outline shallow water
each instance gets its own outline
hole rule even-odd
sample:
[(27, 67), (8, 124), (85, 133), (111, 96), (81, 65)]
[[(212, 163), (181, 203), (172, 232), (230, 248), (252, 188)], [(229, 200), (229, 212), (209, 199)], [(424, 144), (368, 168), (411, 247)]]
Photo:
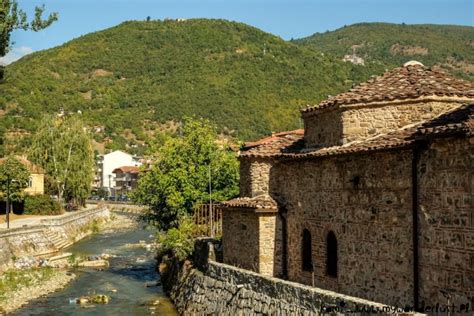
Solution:
[[(149, 252), (143, 247), (133, 247), (129, 244), (137, 244), (141, 239), (150, 242), (153, 237), (153, 232), (139, 228), (135, 230), (98, 233), (80, 241), (66, 250), (80, 256), (91, 256), (105, 253), (117, 256), (109, 259), (110, 267), (102, 271), (95, 269), (82, 268), (72, 271), (78, 276), (65, 289), (34, 301), (17, 311), (14, 315), (178, 315), (172, 303), (164, 294), (161, 286), (155, 287), (145, 287), (145, 282), (159, 279), (159, 275), (155, 271), (154, 251)], [(82, 305), (70, 303), (70, 299), (95, 293), (108, 295), (112, 298), (108, 304), (98, 304)], [(150, 305), (158, 299), (160, 304), (154, 306)]]

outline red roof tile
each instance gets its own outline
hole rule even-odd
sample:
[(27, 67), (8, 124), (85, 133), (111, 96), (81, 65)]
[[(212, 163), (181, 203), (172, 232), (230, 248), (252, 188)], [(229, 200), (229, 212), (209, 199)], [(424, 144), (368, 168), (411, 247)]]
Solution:
[(117, 168), (112, 171), (112, 173), (125, 173), (138, 174), (140, 171), (139, 167), (133, 166), (123, 166), (118, 168)]
[(428, 68), (420, 64), (410, 64), (403, 67), (399, 67), (374, 78), (353, 88), (346, 92), (330, 97), (316, 106), (309, 106), (301, 111), (303, 114), (326, 108), (349, 104), (412, 99), (431, 96), (444, 97), (455, 97), (474, 98), (474, 83), (472, 82), (455, 78), (438, 69)]
[(228, 208), (242, 208), (249, 209), (257, 211), (277, 211), (277, 204), (270, 196), (266, 195), (261, 195), (256, 197), (251, 198), (247, 197), (241, 197), (229, 200), (224, 202), (220, 204), (221, 207)]

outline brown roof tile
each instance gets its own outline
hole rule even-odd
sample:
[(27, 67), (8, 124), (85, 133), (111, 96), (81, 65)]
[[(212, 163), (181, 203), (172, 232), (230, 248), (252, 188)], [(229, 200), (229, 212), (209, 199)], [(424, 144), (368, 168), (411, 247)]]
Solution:
[(117, 168), (112, 171), (112, 173), (125, 173), (138, 174), (140, 170), (139, 171), (139, 167), (133, 166), (124, 166)]
[(349, 104), (412, 99), (420, 97), (436, 96), (440, 97), (461, 97), (474, 98), (474, 83), (472, 82), (455, 78), (438, 69), (428, 68), (420, 64), (413, 64), (402, 67), (399, 67), (385, 73), (355, 87), (346, 92), (330, 97), (316, 106), (309, 106), (300, 112), (307, 113), (326, 108)]
[(256, 197), (251, 198), (247, 197), (241, 197), (232, 199), (224, 202), (220, 204), (221, 207), (228, 208), (240, 208), (251, 209), (257, 211), (277, 211), (277, 203), (268, 195), (261, 195)]
[[(16, 159), (24, 165), (31, 174), (44, 174), (44, 171), (42, 167), (33, 163), (24, 156), (14, 156), (15, 160)], [(0, 158), (0, 163), (1, 163), (6, 160), (6, 157), (2, 158)]]

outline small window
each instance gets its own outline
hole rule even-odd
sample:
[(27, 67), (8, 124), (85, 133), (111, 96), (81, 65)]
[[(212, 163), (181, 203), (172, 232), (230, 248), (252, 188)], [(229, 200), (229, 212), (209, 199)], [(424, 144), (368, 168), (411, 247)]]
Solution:
[(330, 231), (327, 236), (326, 242), (327, 248), (326, 274), (331, 277), (337, 277), (338, 269), (337, 270), (338, 260), (338, 249), (337, 240), (335, 235), (333, 231)]
[(33, 185), (33, 181), (31, 176), (28, 180), (28, 186), (30, 189)]
[(313, 271), (312, 254), (312, 247), (311, 234), (308, 229), (304, 229), (303, 231), (302, 240), (302, 270), (311, 272)]

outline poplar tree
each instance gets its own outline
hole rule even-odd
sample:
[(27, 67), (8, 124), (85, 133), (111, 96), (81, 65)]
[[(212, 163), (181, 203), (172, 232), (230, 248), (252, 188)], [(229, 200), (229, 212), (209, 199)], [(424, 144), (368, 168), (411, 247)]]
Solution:
[(60, 203), (69, 202), (76, 202), (83, 204), (85, 200), (89, 195), (91, 191), (91, 184), (93, 179), (94, 161), (94, 154), (92, 149), (91, 136), (83, 124), (82, 121), (75, 117), (46, 117), (33, 139), (30, 154), (30, 159), (44, 168), (46, 174), (51, 178), (52, 185), (55, 187)]

